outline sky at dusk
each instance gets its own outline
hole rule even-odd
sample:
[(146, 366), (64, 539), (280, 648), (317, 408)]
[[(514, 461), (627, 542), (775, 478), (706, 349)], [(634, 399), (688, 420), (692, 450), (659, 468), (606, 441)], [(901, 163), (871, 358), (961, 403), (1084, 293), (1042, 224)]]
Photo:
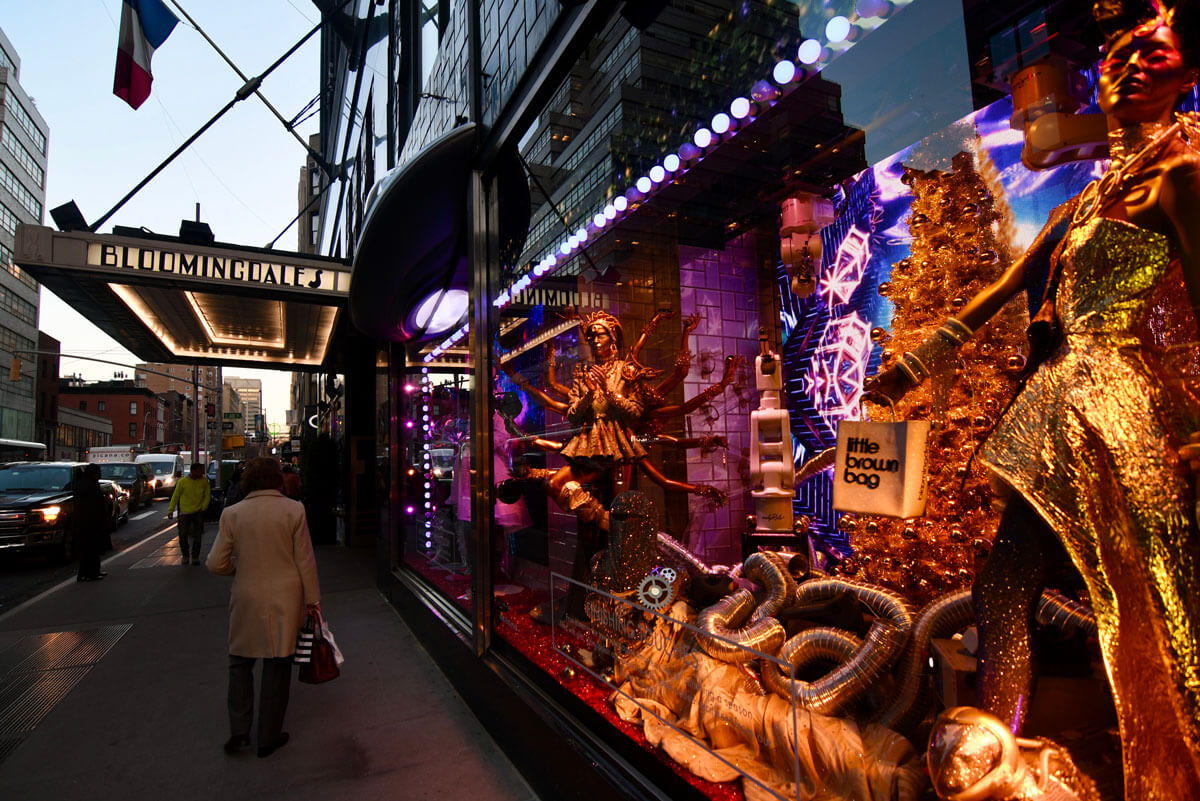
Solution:
[[(89, 224), (108, 212), (124, 195), (233, 98), (243, 81), (184, 17), (153, 57), (153, 92), (137, 111), (112, 93), (121, 0), (0, 0), (0, 26), (20, 56), (19, 81), (49, 125), (47, 191), (43, 224), (54, 227), (49, 210), (74, 199)], [(99, 229), (108, 234), (114, 225), (142, 227), (159, 234), (178, 235), (180, 220), (198, 218), (210, 225), (218, 241), (263, 248), (278, 237), (277, 249), (297, 250), (296, 226), (279, 237), (297, 213), (297, 188), (305, 150), (256, 96), (237, 104)], [(248, 77), (260, 74), (318, 23), (320, 15), (309, 0), (180, 0), (180, 5)], [(63, 353), (132, 364), (139, 360), (48, 291), (42, 289), (39, 328), (62, 342)], [(318, 93), (319, 33), (265, 79), (260, 91), (286, 120), (295, 117)], [(291, 373), (234, 367), (225, 374), (262, 379), (268, 423), (283, 424)], [(61, 371), (94, 380), (109, 379), (123, 367), (63, 358)], [(298, 127), (304, 140), (319, 129), (314, 115)]]

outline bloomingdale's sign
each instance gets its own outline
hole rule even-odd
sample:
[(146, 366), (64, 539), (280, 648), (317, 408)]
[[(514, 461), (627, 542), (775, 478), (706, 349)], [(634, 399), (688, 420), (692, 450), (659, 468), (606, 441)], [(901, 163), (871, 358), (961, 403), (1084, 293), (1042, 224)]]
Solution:
[(349, 291), (350, 275), (347, 271), (331, 270), (328, 265), (266, 260), (259, 254), (232, 251), (223, 253), (195, 252), (141, 247), (119, 243), (89, 242), (87, 246), (87, 265), (105, 270), (136, 271), (192, 279), (204, 279), (208, 282), (293, 288), (330, 294), (347, 295)]

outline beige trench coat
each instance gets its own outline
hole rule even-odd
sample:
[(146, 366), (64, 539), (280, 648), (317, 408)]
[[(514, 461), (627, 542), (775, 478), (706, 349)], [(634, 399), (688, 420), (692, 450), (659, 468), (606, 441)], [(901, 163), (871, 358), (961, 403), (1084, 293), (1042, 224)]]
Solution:
[(218, 537), (207, 559), (207, 567), (213, 573), (233, 576), (230, 604), (229, 654), (252, 658), (292, 656), (304, 616), (304, 605), (320, 602), (320, 592), (313, 550), (303, 505), (272, 489), (250, 492), (237, 504), (225, 510), (220, 519)]

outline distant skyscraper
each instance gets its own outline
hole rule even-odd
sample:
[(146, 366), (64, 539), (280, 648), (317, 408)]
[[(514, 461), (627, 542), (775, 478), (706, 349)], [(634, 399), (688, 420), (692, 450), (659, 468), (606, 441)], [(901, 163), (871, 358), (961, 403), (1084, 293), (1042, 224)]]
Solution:
[[(232, 387), (246, 407), (245, 425), (247, 430), (255, 430), (255, 424), (256, 416), (262, 415), (262, 381), (258, 379), (231, 377), (226, 377), (223, 382)], [(262, 418), (260, 427), (256, 430), (265, 430), (266, 420)]]
[(13, 248), (17, 223), (43, 224), (48, 125), (19, 83), (20, 60), (12, 44), (0, 29), (0, 94), (4, 95), (0, 109), (0, 356), (6, 365), (17, 351), (24, 351), (21, 379), (16, 382), (0, 381), (0, 437), (30, 441), (35, 437), (34, 375), (37, 360), (28, 351), (36, 350), (39, 295), (37, 282), (13, 263)]

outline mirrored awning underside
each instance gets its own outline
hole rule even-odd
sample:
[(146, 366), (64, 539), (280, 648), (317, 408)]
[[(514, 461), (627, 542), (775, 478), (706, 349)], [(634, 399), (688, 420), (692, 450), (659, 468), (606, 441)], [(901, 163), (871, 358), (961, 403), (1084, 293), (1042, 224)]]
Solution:
[(57, 232), (44, 226), (18, 226), (14, 262), (138, 357), (147, 361), (223, 364), (294, 370), (335, 370), (339, 352), (336, 343), (345, 327), (350, 271), (343, 262), (293, 253), (185, 243), (170, 237), (137, 238), (79, 232)]

